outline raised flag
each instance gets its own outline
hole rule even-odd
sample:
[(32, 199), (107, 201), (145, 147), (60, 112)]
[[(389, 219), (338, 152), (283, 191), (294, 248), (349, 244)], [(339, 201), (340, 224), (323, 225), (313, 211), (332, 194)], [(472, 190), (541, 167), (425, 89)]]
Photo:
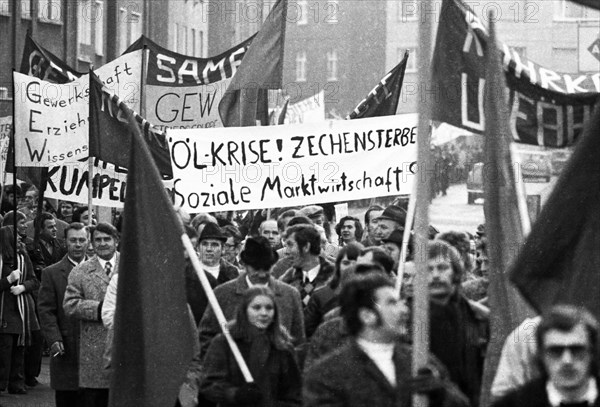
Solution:
[[(584, 125), (600, 92), (600, 82), (597, 74), (569, 74), (552, 71), (528, 60), (506, 44), (502, 44), (502, 62), (508, 90), (507, 95), (501, 94), (506, 101), (512, 124), (509, 128), (512, 138), (517, 142), (552, 147), (562, 147), (573, 144), (582, 131)], [(485, 71), (485, 54), (488, 47), (488, 33), (483, 23), (462, 0), (443, 0), (432, 66), (432, 87), (436, 92), (436, 101), (433, 106), (432, 119), (482, 134), (485, 127), (484, 111)]]
[(218, 55), (203, 58), (177, 53), (162, 47), (143, 36), (125, 51), (128, 53), (143, 49), (147, 50), (147, 72), (144, 85), (144, 110), (147, 120), (163, 132), (167, 128), (215, 128), (224, 126), (217, 108), (221, 100), (255, 36), (249, 38)]
[(25, 39), (24, 49), (20, 69), (21, 73), (54, 83), (65, 83), (73, 81), (85, 74), (75, 70), (55, 55), (35, 42), (28, 33)]
[(490, 327), (492, 340), (488, 345), (485, 362), (480, 405), (488, 405), (491, 385), (494, 379), (505, 338), (526, 318), (532, 316), (532, 312), (508, 279), (508, 269), (524, 239), (523, 221), (518, 203), (519, 199), (511, 157), (511, 139), (509, 129), (509, 115), (502, 95), (506, 88), (500, 57), (500, 52), (496, 45), (495, 27), (493, 21), (493, 16), (490, 16), (490, 36), (486, 57), (486, 75), (484, 153), (484, 170), (486, 175), (484, 185), (484, 210), (488, 240), (488, 253), (490, 262), (488, 295), (490, 308)]
[(170, 154), (164, 133), (157, 130), (139, 115), (131, 110), (126, 104), (104, 87), (102, 83), (95, 73), (91, 71), (89, 93), (90, 97), (89, 108), (90, 125), (89, 132), (89, 155), (123, 168), (128, 167), (131, 145), (130, 128), (128, 117), (133, 114), (136, 124), (142, 127), (143, 137), (149, 148), (161, 175), (167, 178), (172, 178)]
[(129, 407), (134, 406), (161, 407), (174, 405), (178, 395), (178, 391), (193, 355), (193, 340), (190, 316), (186, 302), (183, 248), (181, 237), (184, 233), (182, 225), (165, 191), (157, 168), (154, 164), (149, 150), (137, 128), (137, 123), (131, 118), (132, 137), (131, 141), (127, 194), (125, 204), (120, 266), (112, 357), (113, 374), (111, 378), (109, 406), (114, 407)]
[(600, 166), (597, 161), (600, 154), (600, 103), (596, 103), (596, 107), (573, 153), (542, 210), (517, 259), (511, 267), (510, 278), (517, 286), (523, 295), (537, 311), (543, 312), (559, 302), (583, 306), (600, 318), (600, 250)]
[(267, 89), (282, 89), (282, 77), (287, 4), (287, 0), (278, 0), (264, 22), (247, 51), (232, 80), (219, 104), (219, 113), (225, 127), (256, 126), (257, 119), (263, 121), (268, 120), (267, 97)]
[(397, 110), (398, 103), (401, 92), (404, 76), (409, 55), (407, 50), (401, 62), (392, 69), (377, 85), (374, 89), (370, 91), (368, 95), (349, 115), (347, 119), (354, 119), (368, 117), (373, 117), (389, 115), (395, 115)]

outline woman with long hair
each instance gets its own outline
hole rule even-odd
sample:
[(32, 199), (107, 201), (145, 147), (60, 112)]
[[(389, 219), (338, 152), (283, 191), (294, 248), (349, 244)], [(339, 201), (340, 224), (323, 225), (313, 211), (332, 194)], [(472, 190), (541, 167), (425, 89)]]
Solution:
[(341, 290), (341, 282), (349, 276), (353, 267), (363, 248), (361, 244), (357, 243), (350, 243), (340, 248), (336, 259), (334, 273), (328, 284), (316, 290), (308, 302), (305, 312), (305, 329), (307, 338), (310, 338), (317, 328), (323, 321), (325, 314), (338, 306), (338, 297)]
[(246, 383), (223, 334), (219, 334), (212, 341), (204, 360), (205, 373), (200, 384), (200, 393), (209, 400), (217, 403), (221, 406), (249, 406), (272, 407), (299, 406), (301, 402), (301, 377), (289, 336), (279, 322), (279, 314), (272, 290), (265, 286), (255, 285), (247, 290), (237, 311), (236, 319), (230, 324), (228, 328), (250, 370), (254, 380), (252, 383)]
[(0, 262), (1, 266), (0, 285), (0, 391), (8, 390), (11, 394), (25, 394), (24, 359), (25, 347), (31, 344), (32, 338), (32, 331), (39, 331), (40, 327), (35, 312), (35, 307), (32, 293), (38, 290), (39, 282), (36, 278), (33, 270), (33, 266), (19, 235), (17, 235), (17, 244), (15, 250), (15, 239), (13, 226), (5, 226), (0, 229)]

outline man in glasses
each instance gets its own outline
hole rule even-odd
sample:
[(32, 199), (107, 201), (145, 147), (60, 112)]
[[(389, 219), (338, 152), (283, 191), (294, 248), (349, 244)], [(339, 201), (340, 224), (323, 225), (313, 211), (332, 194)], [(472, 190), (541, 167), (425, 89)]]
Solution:
[(544, 407), (548, 406), (557, 407), (595, 407), (600, 406), (600, 399), (598, 395), (598, 348), (598, 321), (585, 309), (568, 305), (560, 305), (552, 308), (542, 319), (536, 333), (536, 339), (538, 350), (537, 360), (540, 365), (541, 377), (533, 380), (503, 397), (494, 403), (494, 407), (508, 407), (517, 406)]

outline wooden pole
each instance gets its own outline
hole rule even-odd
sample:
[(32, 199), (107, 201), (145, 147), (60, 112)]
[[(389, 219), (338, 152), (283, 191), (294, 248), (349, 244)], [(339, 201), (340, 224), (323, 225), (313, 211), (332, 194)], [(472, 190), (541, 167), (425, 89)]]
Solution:
[(407, 217), (405, 222), (400, 257), (396, 282), (396, 289), (399, 293), (402, 287), (402, 283), (408, 248), (408, 244), (410, 239), (410, 236), (413, 226), (416, 207), (416, 197), (418, 185), (418, 180), (415, 179), (409, 200), (409, 203), (407, 213)]
[[(420, 103), (418, 127), (418, 151), (417, 160), (419, 164), (416, 182), (418, 182), (416, 194), (415, 251), (416, 273), (414, 284), (413, 315), (413, 344), (412, 367), (413, 375), (417, 374), (419, 369), (427, 364), (429, 353), (430, 334), (429, 329), (429, 314), (428, 259), (427, 247), (429, 231), (429, 160), (430, 138), (431, 96), (425, 92), (427, 85), (431, 83), (431, 61), (432, 29), (435, 16), (433, 13), (434, 5), (432, 0), (423, 0), (418, 3), (419, 33), (419, 51), (418, 60), (420, 99)], [(413, 407), (426, 407), (430, 404), (427, 396), (413, 395)]]
[(206, 276), (196, 252), (187, 234), (183, 234), (181, 237), (185, 249), (198, 276), (209, 301), (209, 303), (217, 319), (223, 333), (229, 345), (233, 355), (247, 383), (252, 383), (254, 380), (240, 352), (227, 327), (227, 321)]

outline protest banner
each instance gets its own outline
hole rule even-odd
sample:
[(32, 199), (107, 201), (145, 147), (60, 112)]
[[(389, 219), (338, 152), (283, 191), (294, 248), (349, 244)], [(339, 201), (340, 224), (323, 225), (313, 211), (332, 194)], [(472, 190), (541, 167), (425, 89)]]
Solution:
[[(15, 134), (16, 138), (15, 149), (15, 165), (23, 167), (36, 167), (51, 166), (63, 163), (72, 163), (88, 156), (89, 76), (84, 75), (70, 82), (60, 84), (48, 82), (37, 78), (14, 72), (15, 100)], [(141, 50), (119, 58), (98, 69), (97, 74), (107, 88), (119, 96), (130, 106), (139, 108), (140, 100), (141, 62)]]
[(173, 182), (174, 204), (192, 212), (239, 210), (292, 206), (404, 194), (410, 194), (416, 170), (417, 114), (408, 114), (348, 121), (331, 121), (307, 124), (245, 128), (243, 134), (238, 127), (209, 130), (167, 129), (167, 138), (170, 144), (174, 178)]
[(218, 111), (220, 101), (254, 37), (252, 37), (217, 56), (206, 58), (193, 57), (177, 53), (162, 47), (145, 37), (141, 38), (129, 47), (128, 52), (145, 48), (149, 50), (149, 54), (145, 87), (145, 111), (146, 119), (161, 131), (167, 128), (207, 128), (224, 127)]
[(8, 116), (4, 117), (0, 117), (0, 174), (5, 174), (5, 169), (6, 163), (9, 144), (11, 135), (12, 127), (12, 116)]
[(324, 91), (322, 89), (320, 92), (310, 97), (293, 104), (289, 104), (285, 116), (285, 124), (311, 123), (323, 122), (325, 118)]
[[(88, 163), (86, 158), (80, 162), (50, 167), (48, 171), (48, 182), (45, 194), (46, 198), (52, 198), (74, 202), (87, 205), (89, 192), (88, 185)], [(95, 159), (93, 174), (93, 180), (92, 201), (94, 205), (119, 208), (124, 207), (127, 170)]]
[[(600, 91), (600, 73), (564, 74), (542, 67), (527, 59), (505, 44), (501, 44), (503, 67), (507, 84), (496, 97), (506, 99), (510, 114), (510, 130), (516, 142), (553, 147), (562, 147), (573, 144), (581, 132)], [(459, 0), (444, 0), (441, 14), (432, 66), (433, 89), (436, 93), (436, 102), (433, 106), (432, 119), (445, 122), (482, 135), (485, 127), (484, 98), (486, 88), (484, 54), (487, 50), (488, 32), (483, 23), (466, 4)]]

